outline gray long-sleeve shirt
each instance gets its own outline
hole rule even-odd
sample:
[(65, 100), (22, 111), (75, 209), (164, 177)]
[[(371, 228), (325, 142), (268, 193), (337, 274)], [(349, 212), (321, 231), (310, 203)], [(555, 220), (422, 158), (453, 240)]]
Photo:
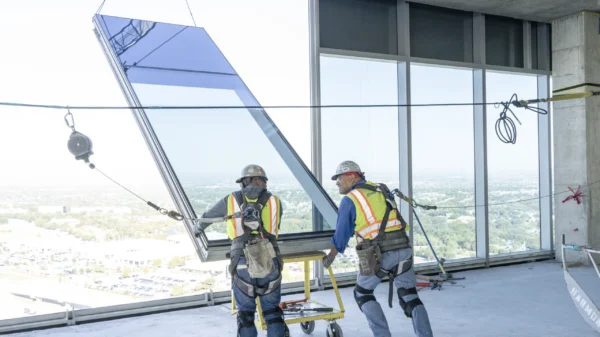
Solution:
[[(207, 211), (202, 214), (201, 218), (209, 218), (222, 217), (227, 216), (227, 202), (228, 196), (221, 199), (215, 204)], [(247, 197), (251, 199), (258, 198), (263, 191), (266, 190), (266, 187), (260, 186), (249, 185), (242, 190)], [(200, 225), (202, 230), (208, 227), (211, 223), (205, 223)], [(283, 205), (281, 205), (280, 210), (280, 216), (283, 216)]]

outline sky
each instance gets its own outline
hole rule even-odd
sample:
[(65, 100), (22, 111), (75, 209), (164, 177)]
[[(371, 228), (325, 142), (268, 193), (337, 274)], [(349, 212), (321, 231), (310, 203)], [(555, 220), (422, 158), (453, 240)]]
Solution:
[[(0, 101), (68, 105), (126, 105), (125, 99), (93, 32), (92, 17), (102, 2), (95, 0), (23, 0), (0, 3), (0, 38), (5, 46), (0, 56)], [(305, 0), (216, 1), (188, 0), (197, 26), (203, 26), (262, 105), (310, 105), (308, 33), (308, 6)], [(0, 185), (44, 185), (105, 186), (111, 183), (75, 159), (65, 147), (70, 133), (63, 120), (66, 111), (8, 107), (0, 107)], [(195, 115), (185, 122), (180, 112), (174, 115), (156, 117), (163, 121), (172, 116), (172, 130), (163, 122), (156, 125), (166, 136), (164, 142), (179, 153), (181, 171), (187, 174), (236, 174), (249, 160), (255, 160), (273, 174), (289, 176), (289, 171), (250, 118), (231, 111), (217, 116)], [(355, 159), (367, 173), (396, 177), (398, 172), (397, 115), (395, 109), (322, 109), (323, 176), (327, 179), (341, 160)], [(161, 189), (160, 176), (130, 112), (126, 110), (76, 111), (74, 113), (76, 129), (91, 137), (95, 149), (91, 160), (107, 174), (131, 187), (155, 186)], [(415, 175), (473, 175), (472, 109), (468, 107), (453, 108), (413, 108), (413, 171)], [(393, 62), (321, 57), (322, 104), (397, 104), (396, 66)], [(492, 126), (501, 110), (488, 107), (488, 137), (490, 178), (503, 173), (537, 175), (537, 117), (525, 110), (516, 111), (523, 125), (518, 127), (517, 145), (502, 144), (496, 137)], [(414, 103), (471, 102), (472, 79), (470, 70), (412, 65), (412, 99)], [(147, 0), (106, 0), (100, 14), (187, 25), (194, 25), (185, 1)], [(268, 113), (303, 160), (310, 168), (310, 114), (308, 110), (268, 109)], [(535, 77), (531, 76), (488, 73), (488, 100), (507, 100), (515, 91), (521, 99), (537, 97)], [(155, 104), (199, 102), (199, 97), (188, 88), (140, 87)], [(214, 104), (234, 99), (226, 91), (206, 95)], [(250, 155), (255, 148), (261, 148), (260, 154)], [(189, 133), (172, 131), (184, 127)]]

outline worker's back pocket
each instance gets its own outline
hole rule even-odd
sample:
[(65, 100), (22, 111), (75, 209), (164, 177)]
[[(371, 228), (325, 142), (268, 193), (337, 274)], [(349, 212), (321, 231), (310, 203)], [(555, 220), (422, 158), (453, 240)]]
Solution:
[(244, 253), (246, 257), (248, 266), (248, 272), (251, 278), (264, 278), (273, 272), (274, 268), (273, 258), (276, 258), (272, 243), (267, 239), (260, 239), (253, 242), (251, 241), (244, 250)]
[(357, 244), (356, 250), (359, 260), (359, 269), (360, 275), (366, 276), (370, 276), (375, 275), (380, 268), (381, 258), (381, 254), (378, 247), (371, 245), (365, 247)]

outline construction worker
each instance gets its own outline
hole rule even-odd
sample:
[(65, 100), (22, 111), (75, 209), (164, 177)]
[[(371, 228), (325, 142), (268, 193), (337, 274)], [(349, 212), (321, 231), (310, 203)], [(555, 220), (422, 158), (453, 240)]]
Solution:
[[(257, 336), (257, 330), (254, 323), (255, 319), (256, 306), (255, 299), (259, 295), (263, 316), (267, 324), (267, 337), (284, 336), (287, 331), (283, 317), (283, 312), (279, 307), (281, 295), (281, 285), (283, 262), (276, 240), (278, 236), (282, 213), (281, 200), (267, 190), (267, 176), (263, 168), (257, 165), (249, 165), (243, 168), (240, 178), (235, 181), (240, 184), (241, 190), (232, 193), (220, 200), (209, 210), (203, 214), (202, 218), (227, 217), (227, 232), (232, 244), (230, 253), (231, 263), (228, 269), (232, 276), (232, 286), (237, 309), (238, 337), (252, 337)], [(199, 230), (203, 231), (209, 224), (201, 224)]]
[(373, 293), (383, 277), (389, 276), (389, 293), (388, 298), (389, 306), (392, 307), (393, 285), (396, 286), (401, 308), (406, 316), (411, 318), (416, 336), (420, 337), (433, 336), (427, 312), (416, 291), (416, 277), (413, 264), (413, 253), (406, 231), (406, 223), (400, 215), (393, 196), (385, 185), (367, 181), (358, 164), (352, 161), (344, 161), (337, 168), (331, 179), (336, 181), (340, 194), (345, 195), (340, 203), (336, 228), (332, 241), (331, 252), (323, 258), (323, 264), (327, 268), (331, 265), (338, 253), (343, 253), (352, 235), (356, 233), (357, 244), (356, 249), (359, 260), (359, 273), (354, 291), (354, 297), (360, 309), (366, 317), (374, 336), (379, 337), (391, 336), (386, 318)]

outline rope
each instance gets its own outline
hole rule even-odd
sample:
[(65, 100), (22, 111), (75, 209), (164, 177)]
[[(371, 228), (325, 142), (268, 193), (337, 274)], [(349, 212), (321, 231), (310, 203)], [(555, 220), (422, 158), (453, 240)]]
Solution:
[[(487, 206), (493, 206), (524, 202), (528, 201), (537, 200), (541, 200), (541, 199), (567, 193), (572, 193), (571, 189), (565, 191), (559, 192), (543, 196), (530, 198), (522, 199), (512, 201), (497, 203), (491, 203), (479, 205), (459, 206), (438, 206), (422, 205), (414, 201), (414, 199), (402, 195), (401, 198), (415, 208), (420, 207), (427, 210), (444, 209), (460, 209), (473, 208)], [(588, 187), (600, 183), (600, 180), (587, 184), (580, 187)]]
[(188, 8), (188, 10), (192, 19), (194, 26), (197, 27), (193, 14), (189, 5), (188, 0), (185, 0), (186, 4)]
[[(402, 104), (370, 104), (362, 105), (358, 104), (350, 105), (291, 105), (287, 106), (283, 105), (267, 106), (158, 106), (140, 106), (136, 107), (132, 106), (69, 106), (38, 104), (21, 103), (15, 102), (0, 102), (0, 106), (26, 107), (35, 108), (60, 109), (85, 110), (119, 110), (124, 109), (129, 110), (133, 109), (156, 110), (206, 110), (239, 109), (304, 109), (319, 108), (323, 109), (330, 108), (388, 108), (411, 107), (438, 107), (461, 106), (478, 106), (493, 105), (496, 107), (505, 106), (496, 124), (496, 133), (502, 142), (516, 144), (516, 127), (510, 118), (505, 115), (508, 110), (517, 118), (513, 111), (509, 108), (511, 104), (518, 107), (533, 111), (539, 114), (548, 114), (546, 110), (540, 108), (528, 107), (529, 101), (519, 101), (515, 93), (508, 102), (490, 103), (446, 103)], [(134, 66), (143, 60), (159, 48), (183, 31), (183, 29), (135, 63)], [(504, 123), (505, 135), (499, 127), (501, 123)]]
[(107, 0), (103, 0), (101, 4), (97, 10), (96, 14), (99, 14), (103, 7), (106, 1)]
[(532, 107), (528, 106), (528, 101), (519, 101), (517, 94), (513, 94), (508, 102), (503, 102), (493, 106), (497, 108), (501, 105), (505, 108), (501, 111), (500, 116), (495, 125), (496, 134), (502, 142), (515, 144), (517, 134), (516, 125), (509, 116), (506, 115), (509, 110), (513, 116), (521, 126), (522, 124), (510, 108), (511, 104), (517, 107), (522, 107), (528, 110), (545, 115), (549, 113), (545, 110), (538, 107)]
[(446, 103), (414, 104), (372, 104), (362, 105), (358, 104), (354, 105), (287, 105), (265, 106), (244, 106), (240, 105), (234, 106), (71, 106), (57, 105), (35, 104), (12, 102), (0, 102), (0, 106), (26, 107), (33, 108), (62, 109), (81, 110), (130, 110), (134, 109), (155, 110), (207, 110), (230, 109), (299, 109), (322, 108), (383, 108), (406, 107), (424, 107), (447, 106), (463, 106), (498, 105), (503, 103)]
[(148, 203), (148, 201), (144, 199), (137, 194), (133, 192), (116, 181), (104, 173), (94, 166), (94, 169), (116, 184), (127, 191), (135, 196), (141, 200), (145, 203)]

